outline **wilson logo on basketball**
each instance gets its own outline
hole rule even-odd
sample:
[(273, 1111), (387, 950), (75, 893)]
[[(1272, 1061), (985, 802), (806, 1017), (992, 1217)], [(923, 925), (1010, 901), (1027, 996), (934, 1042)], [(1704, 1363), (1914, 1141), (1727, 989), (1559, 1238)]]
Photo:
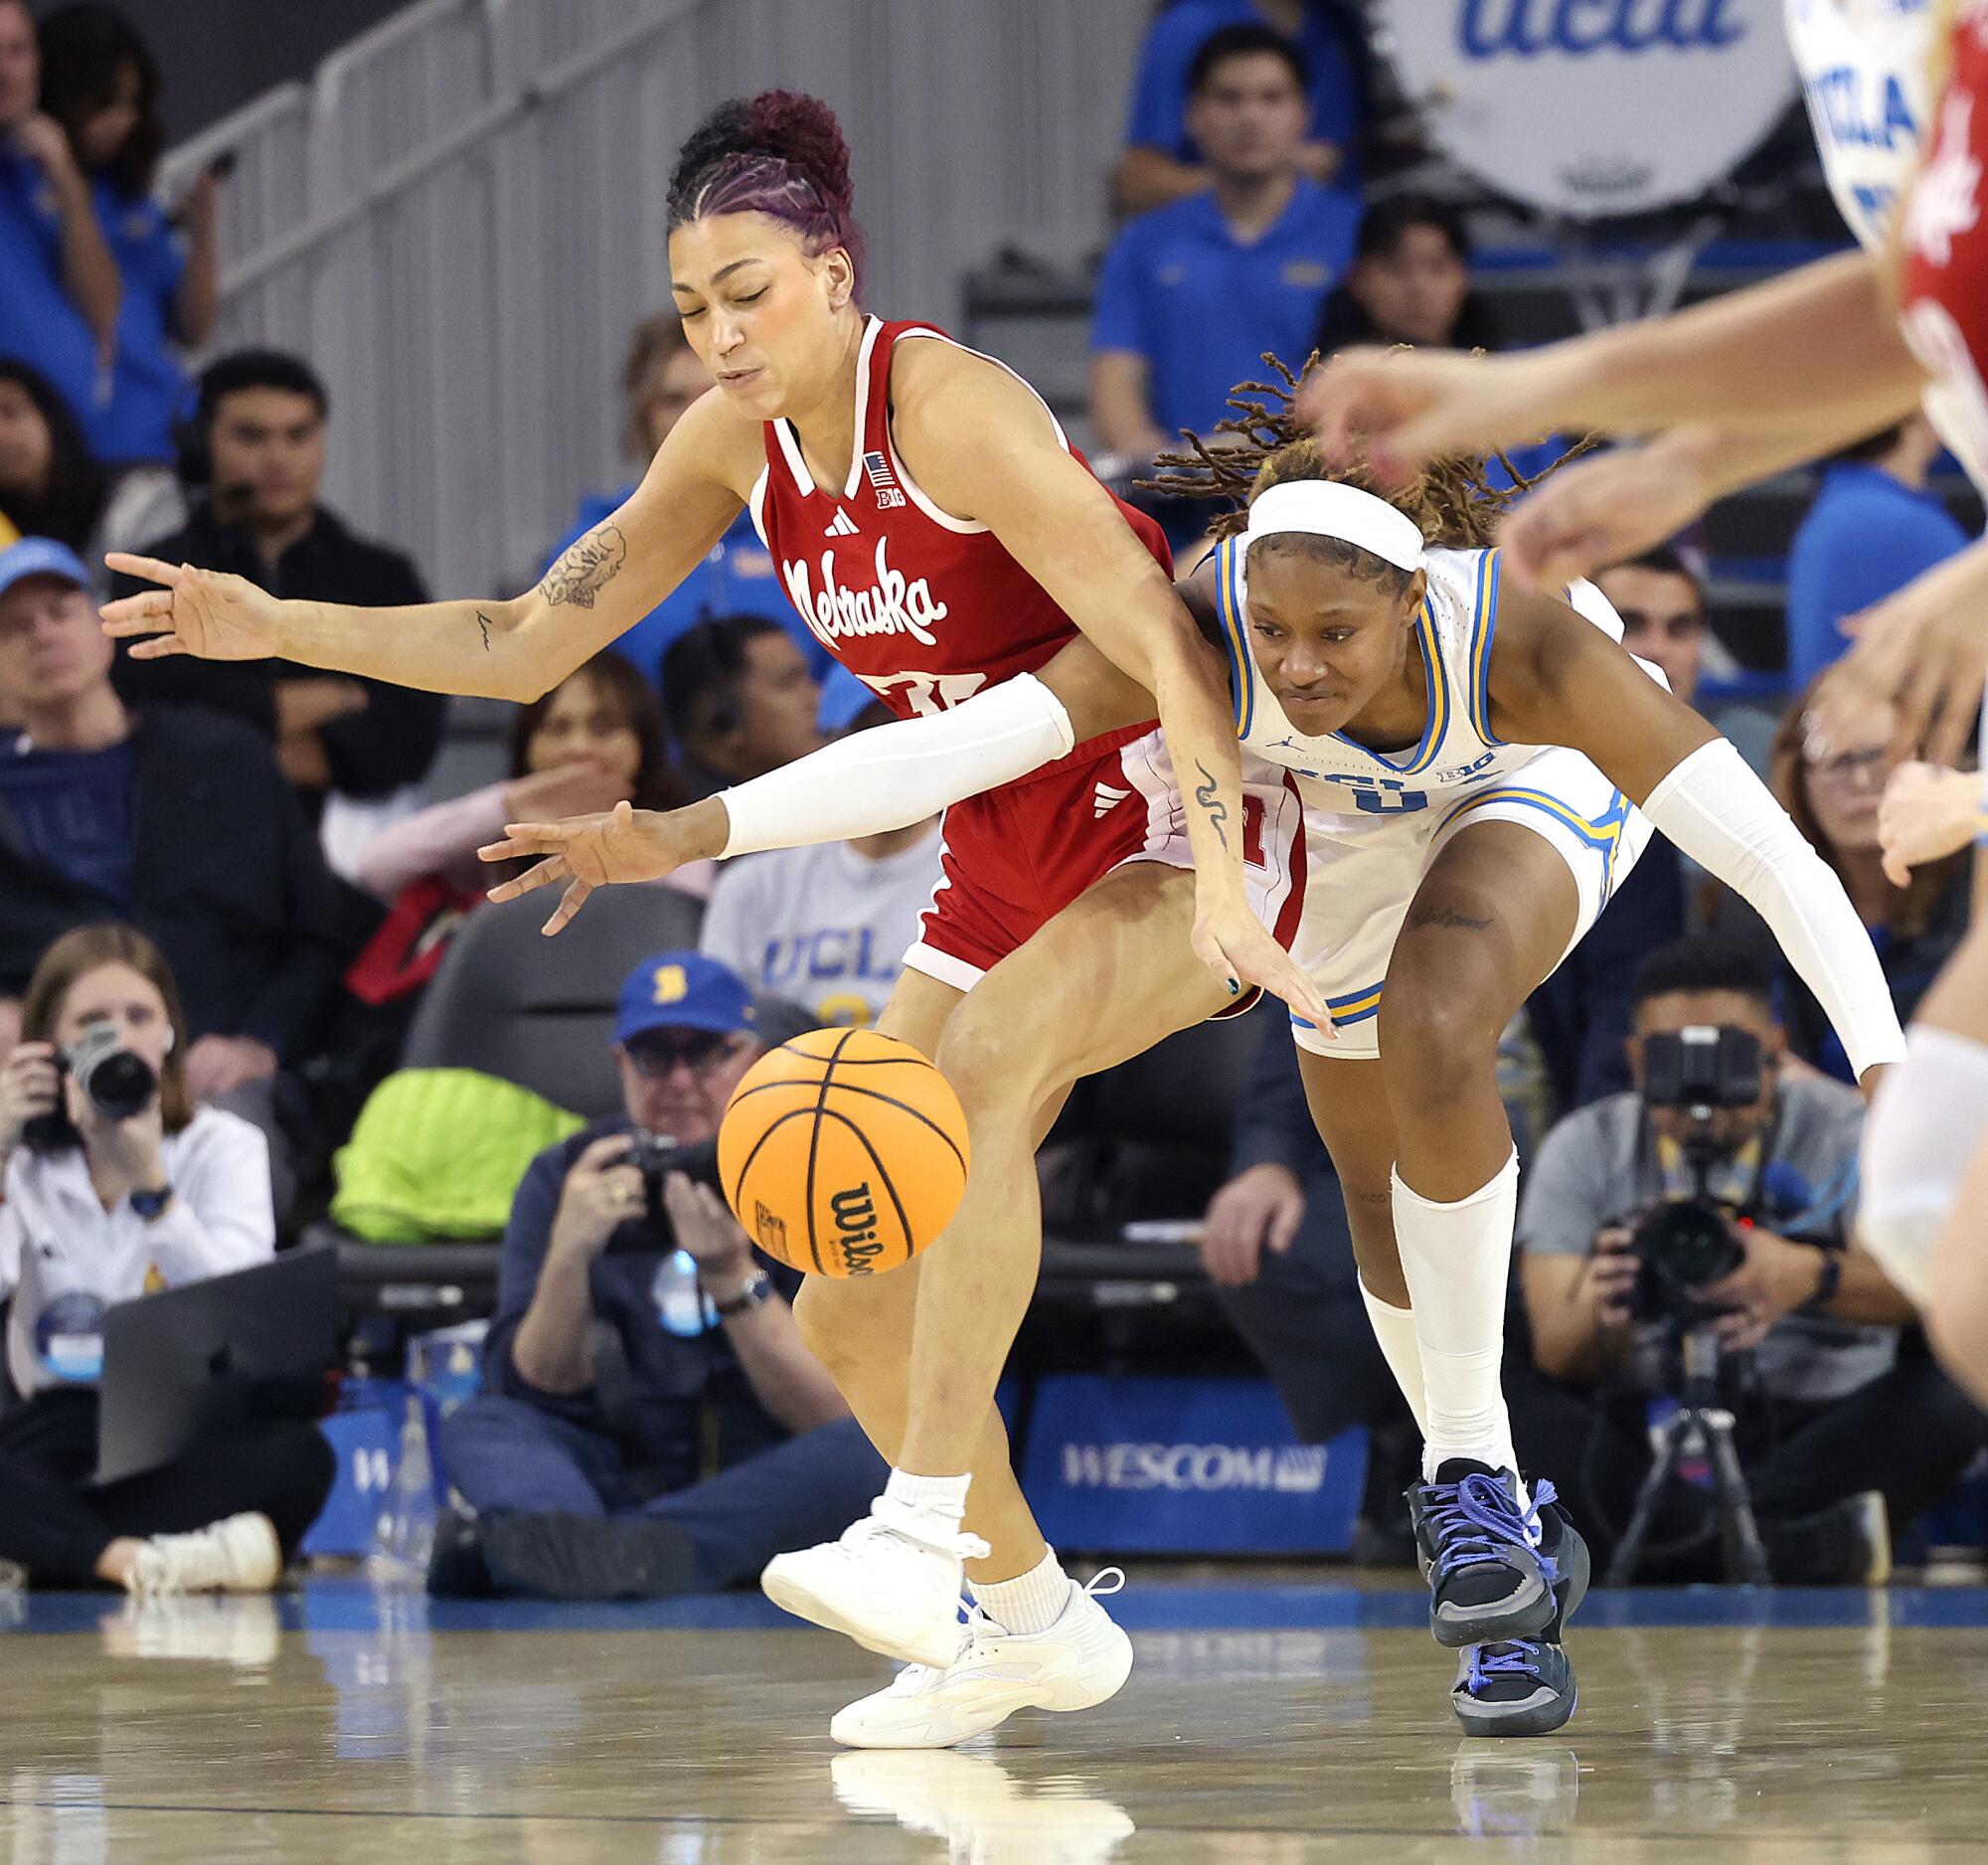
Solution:
[(874, 1260), (885, 1248), (877, 1239), (876, 1205), (868, 1180), (857, 1186), (832, 1194), (829, 1201), (846, 1273), (851, 1276), (874, 1273)]

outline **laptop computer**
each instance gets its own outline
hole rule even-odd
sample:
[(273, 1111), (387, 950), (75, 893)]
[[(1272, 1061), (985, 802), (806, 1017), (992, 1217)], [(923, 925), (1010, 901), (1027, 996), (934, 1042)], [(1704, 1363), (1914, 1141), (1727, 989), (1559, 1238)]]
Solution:
[(96, 1482), (99, 1486), (157, 1468), (181, 1456), (199, 1441), (259, 1419), (320, 1417), (327, 1409), (326, 1372), (336, 1364), (337, 1276), (335, 1249), (323, 1245), (282, 1254), (263, 1264), (112, 1305), (105, 1312)]

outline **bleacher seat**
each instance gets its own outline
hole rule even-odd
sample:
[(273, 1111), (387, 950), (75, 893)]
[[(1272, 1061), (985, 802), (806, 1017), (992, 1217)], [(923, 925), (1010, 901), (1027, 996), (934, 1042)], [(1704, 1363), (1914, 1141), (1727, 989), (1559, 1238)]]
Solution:
[[(661, 950), (696, 946), (703, 904), (665, 886), (631, 886), (600, 889), (557, 938), (539, 932), (557, 896), (549, 890), (476, 912), (459, 932), (414, 1016), (402, 1066), (471, 1068), (516, 1083), (590, 1120), (620, 1107), (618, 1080), (611, 1053), (615, 997), (624, 978), (640, 960)], [(496, 1251), (492, 1242), (383, 1247), (359, 1241), (327, 1223), (311, 1227), (308, 1236), (337, 1244), (345, 1304), (354, 1311), (387, 1310), (431, 1322), (489, 1313), (495, 1296)]]

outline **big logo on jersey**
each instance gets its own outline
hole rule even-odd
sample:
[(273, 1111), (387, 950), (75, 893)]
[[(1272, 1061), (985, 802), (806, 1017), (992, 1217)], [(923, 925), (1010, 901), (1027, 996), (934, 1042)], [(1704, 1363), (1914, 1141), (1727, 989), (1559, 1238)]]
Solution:
[(1778, 18), (1781, 0), (1381, 0), (1389, 50), (1409, 95), (1426, 98), (1430, 132), (1447, 154), (1502, 193), (1553, 213), (1584, 218), (1638, 214), (1699, 195), (1726, 176), (1772, 129), (1793, 93), (1792, 73)]
[(834, 552), (824, 550), (819, 560), (820, 591), (810, 585), (810, 566), (802, 560), (782, 561), (782, 574), (791, 601), (813, 630), (831, 649), (838, 638), (907, 632), (925, 646), (936, 642), (932, 628), (949, 613), (946, 603), (934, 600), (927, 579), (908, 580), (888, 564), (888, 540), (879, 539), (875, 553), (874, 583), (867, 589), (842, 587), (837, 580)]

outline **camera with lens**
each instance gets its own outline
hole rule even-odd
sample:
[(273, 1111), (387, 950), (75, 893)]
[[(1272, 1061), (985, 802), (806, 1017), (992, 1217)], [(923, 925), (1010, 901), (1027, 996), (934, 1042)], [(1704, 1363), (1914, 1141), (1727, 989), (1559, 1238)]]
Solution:
[[(54, 1062), (59, 1075), (72, 1077), (87, 1101), (107, 1120), (125, 1120), (143, 1111), (151, 1102), (159, 1085), (156, 1073), (144, 1059), (126, 1047), (109, 1021), (93, 1021), (74, 1043), (58, 1050)], [(23, 1139), (32, 1147), (48, 1151), (74, 1145), (80, 1138), (61, 1102), (53, 1111), (33, 1117), (23, 1128)]]
[[(679, 1172), (717, 1188), (716, 1140), (686, 1147), (670, 1135), (658, 1134), (638, 1127), (632, 1130), (632, 1161), (642, 1174), (645, 1194), (645, 1214), (649, 1224), (668, 1226), (663, 1194), (664, 1182), (671, 1173)], [(626, 1248), (654, 1248), (654, 1239), (630, 1238)]]
[(1639, 1321), (1696, 1324), (1713, 1314), (1696, 1292), (1740, 1269), (1745, 1258), (1735, 1224), (1752, 1214), (1749, 1208), (1711, 1196), (1708, 1188), (1717, 1169), (1731, 1163), (1738, 1148), (1721, 1142), (1717, 1130), (1720, 1111), (1754, 1106), (1762, 1093), (1762, 1051), (1755, 1035), (1734, 1027), (1694, 1026), (1677, 1033), (1647, 1035), (1642, 1042), (1643, 1076), (1642, 1099), (1646, 1108), (1680, 1108), (1687, 1120), (1682, 1146), (1694, 1189), (1647, 1207), (1631, 1221), (1632, 1249), (1638, 1268), (1631, 1308)]

